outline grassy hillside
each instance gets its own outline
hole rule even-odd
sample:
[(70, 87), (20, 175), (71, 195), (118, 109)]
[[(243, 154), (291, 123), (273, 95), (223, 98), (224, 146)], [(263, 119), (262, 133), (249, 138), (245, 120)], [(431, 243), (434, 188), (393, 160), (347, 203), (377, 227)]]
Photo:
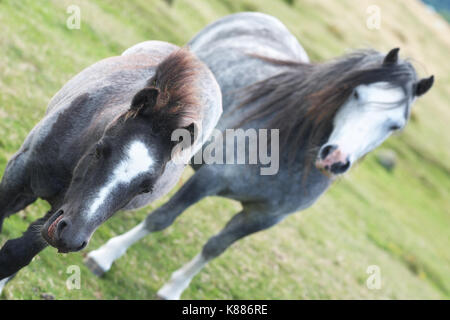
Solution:
[[(240, 241), (197, 276), (182, 298), (275, 299), (413, 299), (450, 298), (450, 212), (449, 207), (450, 173), (450, 114), (448, 103), (450, 99), (449, 26), (441, 17), (429, 11), (419, 1), (297, 1), (247, 0), (175, 0), (171, 8), (166, 2), (141, 0), (127, 1), (100, 0), (94, 1), (68, 1), (2, 0), (0, 4), (0, 154), (0, 176), (10, 156), (19, 148), (28, 133), (43, 116), (48, 101), (64, 83), (84, 68), (103, 58), (119, 54), (128, 47), (140, 41), (158, 39), (182, 45), (207, 24), (229, 13), (240, 11), (260, 11), (272, 14), (282, 20), (297, 37), (313, 60), (321, 61), (345, 53), (348, 49), (370, 47), (385, 51), (400, 45), (402, 57), (411, 57), (421, 76), (436, 75), (436, 83), (430, 92), (415, 104), (412, 120), (403, 133), (388, 140), (382, 147), (394, 149), (399, 157), (396, 171), (388, 172), (379, 165), (374, 155), (370, 155), (335, 186), (310, 209), (293, 215), (274, 228)], [(56, 299), (151, 299), (173, 271), (192, 258), (210, 236), (217, 232), (240, 207), (238, 203), (219, 198), (207, 198), (184, 213), (170, 229), (149, 236), (131, 248), (103, 279), (95, 278), (83, 264), (83, 253), (98, 247), (111, 237), (127, 231), (168, 198), (167, 197), (143, 210), (132, 213), (119, 213), (96, 231), (88, 248), (81, 253), (63, 255), (48, 247), (4, 289), (1, 299), (40, 299), (43, 293), (53, 294)], [(6, 221), (0, 243), (20, 235), (29, 223), (47, 211), (49, 205), (41, 200)], [(68, 290), (65, 285), (69, 265), (80, 265), (82, 273), (81, 290)], [(81, 7), (81, 30), (68, 30), (66, 7), (75, 3)], [(366, 27), (367, 7), (376, 3), (381, 9), (381, 30), (370, 30)], [(368, 265), (379, 265), (383, 283), (380, 290), (369, 290), (366, 285)], [(187, 169), (180, 186), (193, 172)]]

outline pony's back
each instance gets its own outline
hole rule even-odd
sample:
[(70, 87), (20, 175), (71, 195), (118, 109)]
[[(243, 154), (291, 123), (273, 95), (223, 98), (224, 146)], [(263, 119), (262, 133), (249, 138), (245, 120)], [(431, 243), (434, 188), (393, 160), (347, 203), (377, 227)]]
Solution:
[[(278, 19), (265, 14), (245, 12), (227, 16), (211, 24), (198, 33), (188, 44), (190, 48), (200, 59), (205, 62), (213, 73), (222, 90), (224, 112), (231, 110), (239, 102), (237, 88), (244, 88), (256, 82), (272, 76), (280, 72), (280, 67), (272, 65), (252, 55), (301, 62), (309, 61), (307, 54), (295, 38)], [(219, 128), (226, 127), (224, 116), (220, 121)], [(246, 70), (252, 70), (251, 74)]]

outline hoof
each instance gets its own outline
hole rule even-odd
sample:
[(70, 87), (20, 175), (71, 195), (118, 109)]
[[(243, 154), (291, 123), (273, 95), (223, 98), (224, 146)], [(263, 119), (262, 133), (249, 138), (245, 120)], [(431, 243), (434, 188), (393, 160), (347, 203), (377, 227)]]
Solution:
[(181, 295), (183, 290), (181, 290), (178, 288), (169, 283), (169, 284), (164, 285), (156, 294), (158, 300), (180, 300)]
[(86, 266), (90, 269), (93, 274), (99, 277), (102, 277), (105, 273), (106, 271), (102, 269), (98, 263), (91, 257), (87, 257), (84, 262)]

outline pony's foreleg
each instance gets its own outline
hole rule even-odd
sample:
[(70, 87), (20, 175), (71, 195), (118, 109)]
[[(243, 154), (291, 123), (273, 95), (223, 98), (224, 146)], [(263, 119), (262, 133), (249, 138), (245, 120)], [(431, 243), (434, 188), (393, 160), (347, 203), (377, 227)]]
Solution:
[(180, 269), (173, 273), (170, 280), (158, 291), (157, 296), (162, 299), (173, 300), (179, 299), (182, 293), (189, 285), (192, 279), (207, 263), (221, 254), (232, 244), (236, 241), (248, 235), (268, 228), (279, 222), (285, 216), (267, 212), (266, 209), (259, 210), (255, 207), (244, 207), (244, 210), (237, 214), (230, 220), (222, 231), (208, 240), (204, 246), (201, 253)]
[(9, 276), (8, 278), (6, 278), (2, 280), (0, 280), (0, 296), (1, 294), (3, 289), (6, 284), (9, 280)]
[(1, 232), (4, 219), (9, 216), (23, 209), (37, 199), (37, 198), (31, 191), (28, 184), (28, 180), (26, 174), (26, 166), (24, 162), (21, 158), (22, 154), (18, 154), (13, 159), (9, 161), (0, 184), (0, 232)]
[[(7, 195), (11, 193), (5, 193), (0, 194), (0, 233), (1, 233), (3, 226), (4, 219), (13, 214), (18, 212), (22, 210), (35, 201), (36, 201), (37, 197), (31, 194), (24, 194), (16, 193), (10, 197)], [(0, 190), (1, 193), (1, 187)]]
[(6, 284), (14, 278), (15, 274), (13, 275), (8, 277), (1, 280), (0, 281), (0, 296)]
[(131, 230), (119, 236), (112, 238), (104, 245), (98, 249), (90, 252), (85, 260), (86, 265), (96, 276), (101, 276), (110, 269), (114, 261), (123, 255), (130, 246), (149, 233), (149, 232), (145, 227), (145, 223), (142, 222)]
[(131, 245), (149, 233), (163, 230), (172, 224), (176, 218), (190, 206), (207, 196), (216, 194), (221, 190), (221, 186), (215, 181), (210, 176), (204, 168), (201, 168), (180, 188), (170, 200), (147, 216), (146, 220), (141, 223), (137, 226), (124, 234), (113, 238), (100, 248), (89, 253), (85, 261), (86, 265), (90, 268), (93, 273), (100, 276), (109, 270), (115, 260), (122, 256)]
[(7, 241), (0, 250), (0, 281), (10, 277), (21, 269), (29, 264), (34, 256), (35, 256), (48, 245), (42, 237), (40, 233), (41, 226), (45, 223), (52, 213), (50, 210), (44, 217), (37, 220), (31, 224), (21, 237)]

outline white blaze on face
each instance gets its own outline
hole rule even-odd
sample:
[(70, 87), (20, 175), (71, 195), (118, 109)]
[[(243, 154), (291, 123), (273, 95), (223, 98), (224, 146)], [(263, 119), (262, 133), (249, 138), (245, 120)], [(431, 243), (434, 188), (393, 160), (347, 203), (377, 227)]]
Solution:
[(104, 203), (108, 196), (117, 185), (130, 182), (135, 178), (141, 174), (149, 171), (154, 162), (150, 156), (147, 148), (144, 143), (137, 141), (133, 141), (127, 148), (125, 157), (117, 166), (114, 170), (112, 175), (105, 186), (101, 188), (90, 207), (88, 215), (88, 219), (97, 212), (100, 206)]
[(353, 95), (340, 109), (333, 120), (334, 128), (327, 143), (336, 145), (338, 149), (348, 157), (351, 163), (355, 162), (359, 158), (372, 150), (384, 141), (392, 133), (392, 126), (396, 126), (403, 127), (406, 122), (405, 113), (406, 107), (405, 94), (401, 87), (393, 87), (385, 82), (380, 82), (368, 85), (361, 85), (356, 88), (357, 96)]

